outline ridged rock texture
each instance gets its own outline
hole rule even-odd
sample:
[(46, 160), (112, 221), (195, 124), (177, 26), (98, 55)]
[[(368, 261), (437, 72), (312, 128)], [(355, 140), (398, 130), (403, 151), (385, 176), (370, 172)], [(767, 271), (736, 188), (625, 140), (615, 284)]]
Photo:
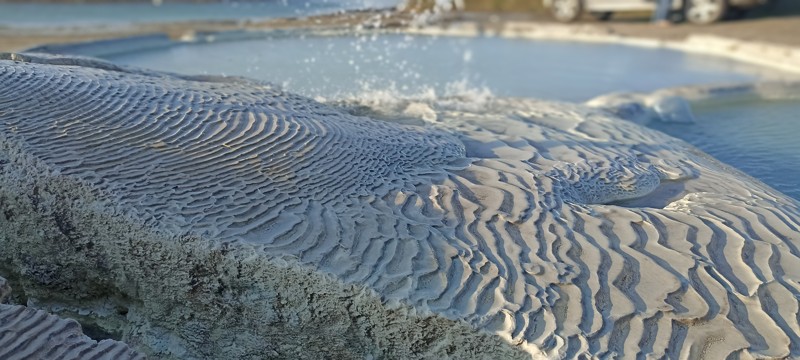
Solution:
[[(523, 100), (493, 99), (480, 104), (450, 99), (420, 103), (326, 105), (247, 80), (192, 78), (121, 68), (93, 60), (19, 56), (0, 65), (0, 272), (12, 274), (39, 307), (73, 315), (151, 355), (167, 358), (513, 358), (547, 357), (738, 358), (800, 356), (798, 305), (800, 270), (800, 213), (796, 202), (673, 138), (584, 106)], [(414, 117), (423, 108), (427, 121)]]
[[(8, 305), (0, 303), (0, 358), (6, 360), (47, 359), (80, 360), (84, 359), (131, 360), (144, 360), (144, 356), (131, 349), (128, 345), (118, 341), (108, 340), (96, 341), (83, 334), (79, 323), (73, 320), (59, 318), (42, 311), (33, 309), (18, 305)], [(0, 302), (1, 302), (9, 290), (5, 279), (0, 276)]]

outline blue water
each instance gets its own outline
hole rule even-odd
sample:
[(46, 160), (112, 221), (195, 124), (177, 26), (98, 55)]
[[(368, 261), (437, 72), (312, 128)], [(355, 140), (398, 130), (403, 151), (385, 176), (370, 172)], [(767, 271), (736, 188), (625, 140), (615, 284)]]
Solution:
[(680, 138), (694, 145), (710, 155), (755, 177), (787, 195), (800, 200), (800, 100), (767, 100), (754, 97), (737, 97), (718, 100), (700, 102), (693, 106), (698, 121), (694, 124), (653, 123), (652, 127), (675, 137)]
[(386, 8), (396, 5), (399, 0), (301, 0), (228, 1), (207, 3), (176, 3), (166, 0), (161, 6), (155, 6), (150, 3), (88, 3), (66, 4), (26, 3), (0, 4), (0, 26), (21, 27), (31, 28), (42, 27), (115, 26), (130, 24), (201, 20), (240, 20), (270, 18), (305, 16), (347, 10), (369, 8)]
[(337, 98), (384, 92), (398, 96), (412, 96), (433, 92), (437, 95), (446, 95), (460, 89), (486, 89), (496, 96), (530, 97), (574, 101), (584, 101), (602, 94), (618, 91), (651, 91), (662, 88), (685, 85), (750, 81), (766, 76), (781, 76), (775, 72), (729, 60), (662, 49), (641, 48), (617, 45), (516, 40), (497, 38), (463, 38), (391, 35), (371, 35), (367, 36), (305, 37), (295, 36), (181, 45), (107, 57), (118, 63), (189, 74), (217, 74), (246, 76), (281, 84), (288, 90), (311, 96)]

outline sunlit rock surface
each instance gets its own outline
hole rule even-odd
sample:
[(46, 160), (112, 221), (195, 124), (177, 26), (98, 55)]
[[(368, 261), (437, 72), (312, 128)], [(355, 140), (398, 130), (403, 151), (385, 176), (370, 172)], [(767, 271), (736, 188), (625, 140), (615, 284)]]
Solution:
[[(800, 213), (796, 202), (670, 137), (584, 106), (524, 100), (441, 100), (423, 103), (325, 105), (251, 81), (189, 78), (121, 68), (83, 58), (73, 62), (29, 55), (24, 62), (0, 61), (0, 264), (0, 271), (18, 276), (27, 296), (37, 298), (39, 306), (86, 312), (92, 323), (146, 353), (160, 357), (393, 358), (524, 358), (544, 356), (617, 356), (724, 357), (730, 354), (775, 357), (800, 355), (798, 301)], [(125, 311), (99, 311), (110, 304)]]

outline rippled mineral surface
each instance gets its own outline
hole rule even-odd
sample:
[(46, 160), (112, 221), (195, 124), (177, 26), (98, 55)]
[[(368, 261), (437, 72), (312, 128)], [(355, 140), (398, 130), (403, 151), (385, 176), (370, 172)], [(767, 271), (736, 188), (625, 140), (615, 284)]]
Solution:
[(19, 305), (10, 305), (1, 303), (11, 290), (6, 279), (0, 277), (0, 358), (9, 360), (36, 359), (81, 359), (126, 360), (141, 360), (146, 358), (142, 355), (133, 350), (125, 343), (108, 339), (98, 342), (83, 334), (80, 324), (74, 320), (63, 319), (45, 312)]
[(800, 215), (797, 202), (673, 138), (588, 107), (530, 100), (492, 99), (480, 103), (455, 99), (383, 104), (324, 104), (249, 80), (185, 77), (120, 67), (92, 59), (13, 55), (0, 62), (0, 270), (41, 309), (80, 316), (82, 321), (156, 358), (309, 358), (508, 358), (597, 356), (710, 357), (740, 356), (779, 357), (800, 355), (798, 312)]

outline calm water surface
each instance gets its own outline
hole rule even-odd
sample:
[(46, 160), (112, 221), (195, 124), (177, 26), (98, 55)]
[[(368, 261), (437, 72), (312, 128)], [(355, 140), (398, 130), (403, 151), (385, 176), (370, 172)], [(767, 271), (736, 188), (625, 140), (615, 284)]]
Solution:
[(581, 101), (606, 93), (618, 91), (652, 91), (660, 88), (684, 85), (751, 81), (763, 76), (779, 76), (775, 72), (721, 58), (689, 54), (663, 49), (650, 49), (616, 45), (516, 40), (496, 38), (463, 38), (393, 35), (305, 37), (284, 36), (242, 41), (225, 41), (197, 44), (188, 44), (109, 57), (114, 62), (168, 71), (191, 74), (218, 74), (246, 76), (284, 85), (286, 89), (310, 96), (343, 97), (384, 92), (400, 96), (411, 96), (433, 91), (438, 95), (465, 89), (485, 89), (497, 96), (531, 97), (562, 100)]
[(800, 200), (800, 100), (766, 100), (753, 97), (739, 97), (727, 99), (702, 102), (696, 104), (694, 110), (698, 121), (694, 124), (653, 123), (652, 127), (678, 138), (685, 140), (718, 159), (743, 171), (794, 198)]

